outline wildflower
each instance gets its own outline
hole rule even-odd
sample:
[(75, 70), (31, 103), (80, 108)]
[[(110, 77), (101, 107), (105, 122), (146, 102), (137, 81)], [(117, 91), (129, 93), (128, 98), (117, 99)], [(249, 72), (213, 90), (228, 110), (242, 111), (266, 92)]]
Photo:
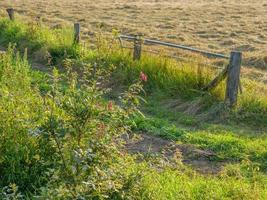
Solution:
[(147, 82), (147, 75), (145, 73), (141, 72), (140, 75), (141, 82), (142, 81)]
[(111, 101), (109, 101), (108, 106), (108, 110), (111, 111), (113, 107), (113, 105)]

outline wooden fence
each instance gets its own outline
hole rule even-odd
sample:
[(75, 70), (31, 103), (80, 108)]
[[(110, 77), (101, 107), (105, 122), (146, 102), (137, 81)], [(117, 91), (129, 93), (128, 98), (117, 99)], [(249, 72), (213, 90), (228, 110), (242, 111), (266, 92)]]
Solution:
[[(223, 80), (227, 78), (226, 84), (226, 88), (225, 101), (230, 107), (236, 106), (238, 96), (239, 88), (241, 91), (240, 80), (240, 74), (242, 58), (242, 52), (232, 51), (229, 56), (221, 54), (209, 52), (204, 50), (199, 49), (182, 45), (156, 40), (146, 39), (139, 36), (134, 36), (120, 35), (119, 37), (120, 41), (125, 40), (133, 42), (133, 60), (137, 61), (141, 59), (142, 49), (142, 45), (150, 44), (157, 45), (174, 48), (201, 54), (209, 58), (216, 58), (227, 59), (229, 63), (208, 85), (203, 88), (203, 90), (208, 91), (215, 87)], [(81, 27), (79, 23), (74, 23), (74, 39), (73, 43), (76, 44), (80, 43), (81, 33)], [(15, 17), (14, 15), (15, 11), (12, 7), (6, 10), (11, 21), (15, 21)]]
[(237, 51), (232, 51), (229, 56), (221, 54), (209, 52), (204, 50), (199, 49), (182, 45), (156, 40), (146, 39), (139, 36), (133, 36), (121, 35), (118, 37), (122, 40), (133, 41), (133, 60), (140, 60), (141, 56), (142, 49), (142, 45), (150, 44), (157, 45), (174, 48), (192, 52), (200, 54), (209, 58), (216, 58), (227, 59), (229, 63), (222, 71), (219, 75), (214, 78), (208, 85), (203, 88), (203, 90), (207, 91), (212, 89), (218, 85), (221, 81), (227, 78), (226, 87), (225, 101), (228, 105), (232, 107), (232, 106), (236, 105), (238, 96), (239, 88), (241, 91), (240, 78), (240, 74), (242, 58), (242, 53)]

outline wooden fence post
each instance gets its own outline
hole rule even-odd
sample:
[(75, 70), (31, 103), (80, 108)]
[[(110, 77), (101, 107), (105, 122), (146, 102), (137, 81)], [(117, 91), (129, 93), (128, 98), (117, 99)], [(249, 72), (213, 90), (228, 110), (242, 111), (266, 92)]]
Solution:
[(233, 107), (237, 102), (238, 91), (240, 82), (240, 74), (242, 58), (242, 53), (240, 52), (233, 51), (232, 53), (231, 51), (230, 61), (229, 65), (227, 81), (226, 90), (225, 100), (227, 104), (229, 104), (230, 107)]
[(134, 49), (133, 56), (133, 60), (140, 60), (141, 56), (142, 45), (142, 41), (140, 37), (141, 36), (135, 36), (134, 43)]
[(36, 22), (39, 27), (42, 23), (42, 20), (41, 15), (38, 15), (36, 18)]
[(74, 26), (74, 44), (79, 44), (80, 40), (80, 36), (81, 38), (80, 33), (81, 28), (80, 23), (75, 23)]
[(14, 12), (15, 12), (13, 8), (10, 8), (6, 9), (6, 10), (9, 16), (10, 20), (14, 21), (15, 19)]

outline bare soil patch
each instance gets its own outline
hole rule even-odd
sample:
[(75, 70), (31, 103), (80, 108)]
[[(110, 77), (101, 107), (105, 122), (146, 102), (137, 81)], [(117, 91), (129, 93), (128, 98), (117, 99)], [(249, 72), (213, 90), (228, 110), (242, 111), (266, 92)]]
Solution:
[(130, 153), (137, 154), (135, 153), (148, 154), (153, 154), (162, 156), (170, 160), (175, 157), (182, 160), (183, 163), (190, 166), (197, 171), (204, 174), (218, 174), (221, 170), (225, 163), (211, 161), (212, 158), (217, 155), (214, 152), (206, 150), (202, 150), (197, 148), (192, 145), (188, 144), (177, 144), (173, 141), (164, 139), (154, 136), (147, 134), (142, 134), (128, 139), (126, 145), (126, 150)]

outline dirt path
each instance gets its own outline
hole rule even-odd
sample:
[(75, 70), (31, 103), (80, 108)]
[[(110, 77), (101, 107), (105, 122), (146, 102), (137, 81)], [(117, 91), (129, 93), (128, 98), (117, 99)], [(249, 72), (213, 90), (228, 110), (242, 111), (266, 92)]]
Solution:
[(135, 135), (127, 140), (126, 149), (129, 153), (135, 154), (139, 153), (144, 155), (147, 154), (153, 154), (162, 156), (169, 160), (176, 158), (180, 159), (185, 164), (191, 166), (195, 170), (203, 174), (218, 174), (226, 163), (221, 162), (217, 162), (211, 161), (216, 155), (214, 152), (203, 150), (197, 148), (192, 145), (186, 144), (176, 144), (175, 142), (158, 137), (147, 134), (138, 134), (140, 135)]

